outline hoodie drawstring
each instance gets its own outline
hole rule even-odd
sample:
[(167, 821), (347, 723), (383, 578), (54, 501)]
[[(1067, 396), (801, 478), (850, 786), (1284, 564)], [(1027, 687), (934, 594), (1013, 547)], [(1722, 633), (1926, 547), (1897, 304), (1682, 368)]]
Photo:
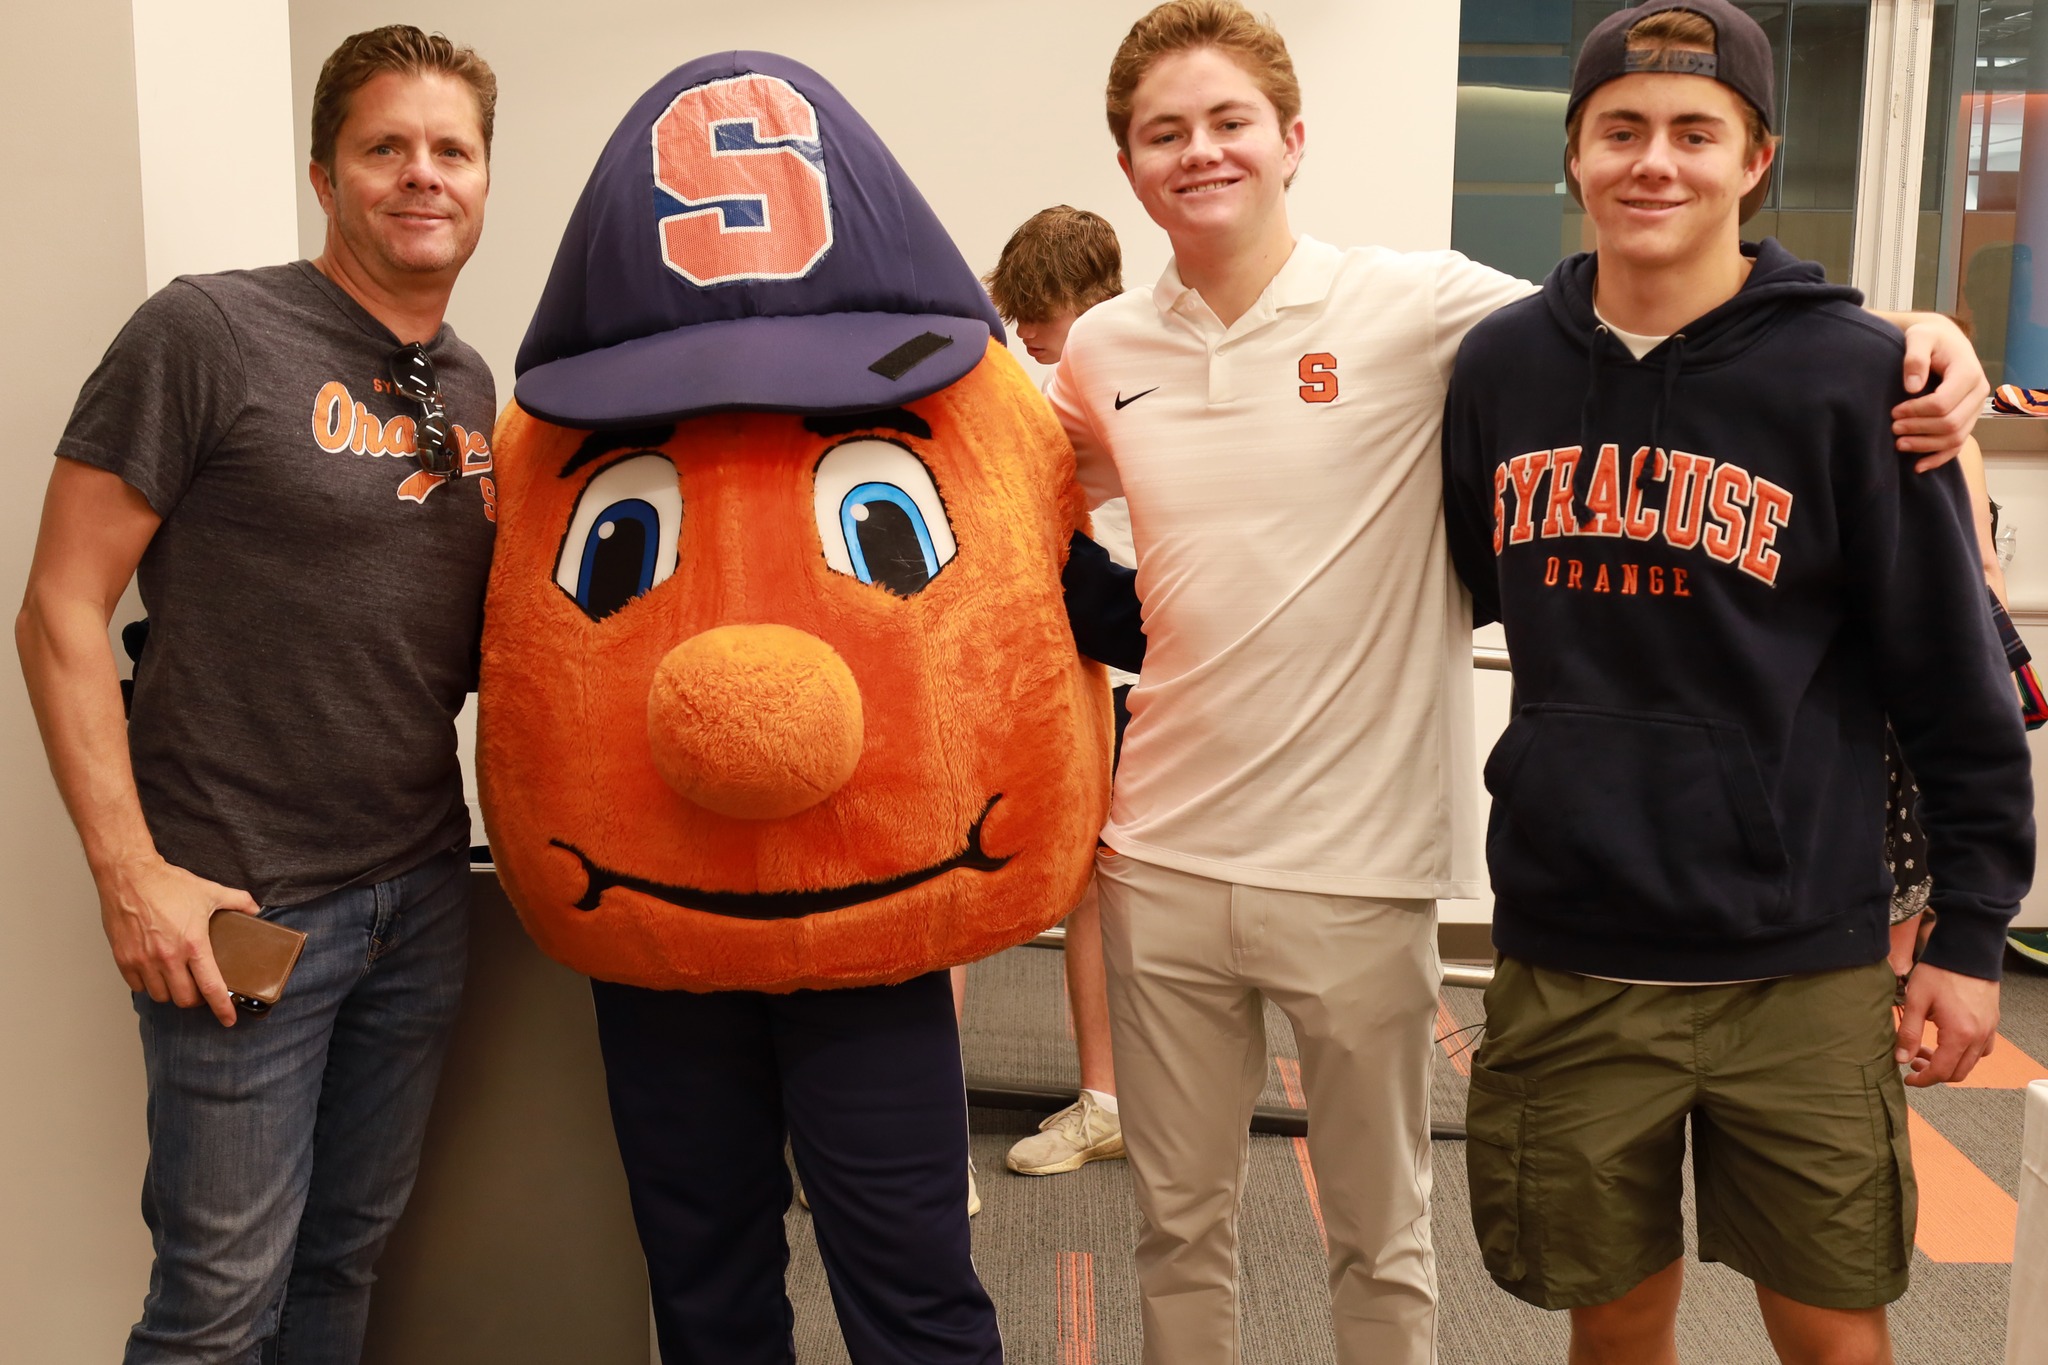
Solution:
[(1587, 348), (1589, 367), (1585, 398), (1581, 411), (1579, 445), (1582, 452), (1598, 452), (1593, 440), (1592, 422), (1600, 409), (1600, 383), (1603, 367), (1603, 339), (1610, 337), (1610, 330), (1605, 323), (1597, 323), (1594, 329), (1595, 335)]
[(1682, 365), (1686, 338), (1682, 331), (1671, 335), (1665, 344), (1666, 358), (1662, 387), (1652, 414), (1650, 435), (1652, 450), (1664, 451), (1661, 428), (1665, 413), (1669, 408)]

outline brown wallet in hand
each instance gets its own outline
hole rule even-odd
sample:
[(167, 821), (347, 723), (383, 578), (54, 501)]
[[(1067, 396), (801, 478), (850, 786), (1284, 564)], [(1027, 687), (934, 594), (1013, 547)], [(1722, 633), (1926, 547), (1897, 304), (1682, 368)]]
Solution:
[(279, 1000), (306, 941), (306, 934), (239, 911), (216, 909), (209, 923), (209, 936), (216, 964), (236, 1004), (250, 1013), (263, 1013)]

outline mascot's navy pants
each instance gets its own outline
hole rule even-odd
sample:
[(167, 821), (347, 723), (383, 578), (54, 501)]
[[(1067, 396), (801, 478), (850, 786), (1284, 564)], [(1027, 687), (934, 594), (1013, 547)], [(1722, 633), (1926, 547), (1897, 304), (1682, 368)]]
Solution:
[(783, 1153), (786, 1135), (809, 1199), (838, 1318), (853, 1365), (998, 1365), (1001, 1349), (993, 1307), (972, 1265), (966, 1204), (968, 1148), (961, 1060), (947, 975), (943, 970), (894, 986), (783, 994), (662, 991), (592, 982), (612, 1112), (649, 1273), (663, 1365), (794, 1365), (783, 1217), (793, 1193)]

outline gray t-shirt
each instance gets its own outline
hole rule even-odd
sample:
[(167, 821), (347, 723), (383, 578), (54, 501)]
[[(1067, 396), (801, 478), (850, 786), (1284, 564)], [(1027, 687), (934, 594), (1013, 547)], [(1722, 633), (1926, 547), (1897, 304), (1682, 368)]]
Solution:
[(140, 307), (84, 386), (56, 454), (119, 475), (164, 519), (141, 561), (137, 577), (152, 626), (137, 674), (128, 738), (142, 807), (159, 850), (169, 861), (278, 906), (299, 903), (340, 887), (383, 880), (469, 838), (453, 721), (475, 682), (484, 592), (495, 529), (489, 434), (495, 410), (494, 380), (481, 357), (444, 326), (429, 347), (465, 476), (444, 481), (421, 472), (412, 453), (417, 405), (393, 392), (386, 367), (397, 338), (308, 262), (175, 280)]

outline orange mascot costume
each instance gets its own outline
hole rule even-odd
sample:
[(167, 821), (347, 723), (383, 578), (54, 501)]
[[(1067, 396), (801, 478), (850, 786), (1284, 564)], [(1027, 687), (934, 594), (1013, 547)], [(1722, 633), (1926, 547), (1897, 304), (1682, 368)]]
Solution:
[(679, 67), (636, 103), (608, 145), (577, 206), (518, 361), (517, 399), (496, 432), (497, 552), (487, 600), (478, 752), (485, 813), (497, 869), (529, 932), (550, 955), (592, 977), (614, 1117), (648, 1261), (665, 1360), (791, 1361), (782, 1218), (791, 1194), (782, 1145), (793, 1147), (853, 1361), (999, 1361), (993, 1314), (967, 1256), (965, 1096), (944, 968), (1025, 941), (1080, 899), (1106, 806), (1111, 719), (1102, 671), (1078, 656), (1061, 598), (1060, 571), (1083, 513), (1064, 436), (1003, 344), (1000, 321), (936, 218), (872, 130), (832, 87), (805, 66), (763, 53), (729, 53)]

